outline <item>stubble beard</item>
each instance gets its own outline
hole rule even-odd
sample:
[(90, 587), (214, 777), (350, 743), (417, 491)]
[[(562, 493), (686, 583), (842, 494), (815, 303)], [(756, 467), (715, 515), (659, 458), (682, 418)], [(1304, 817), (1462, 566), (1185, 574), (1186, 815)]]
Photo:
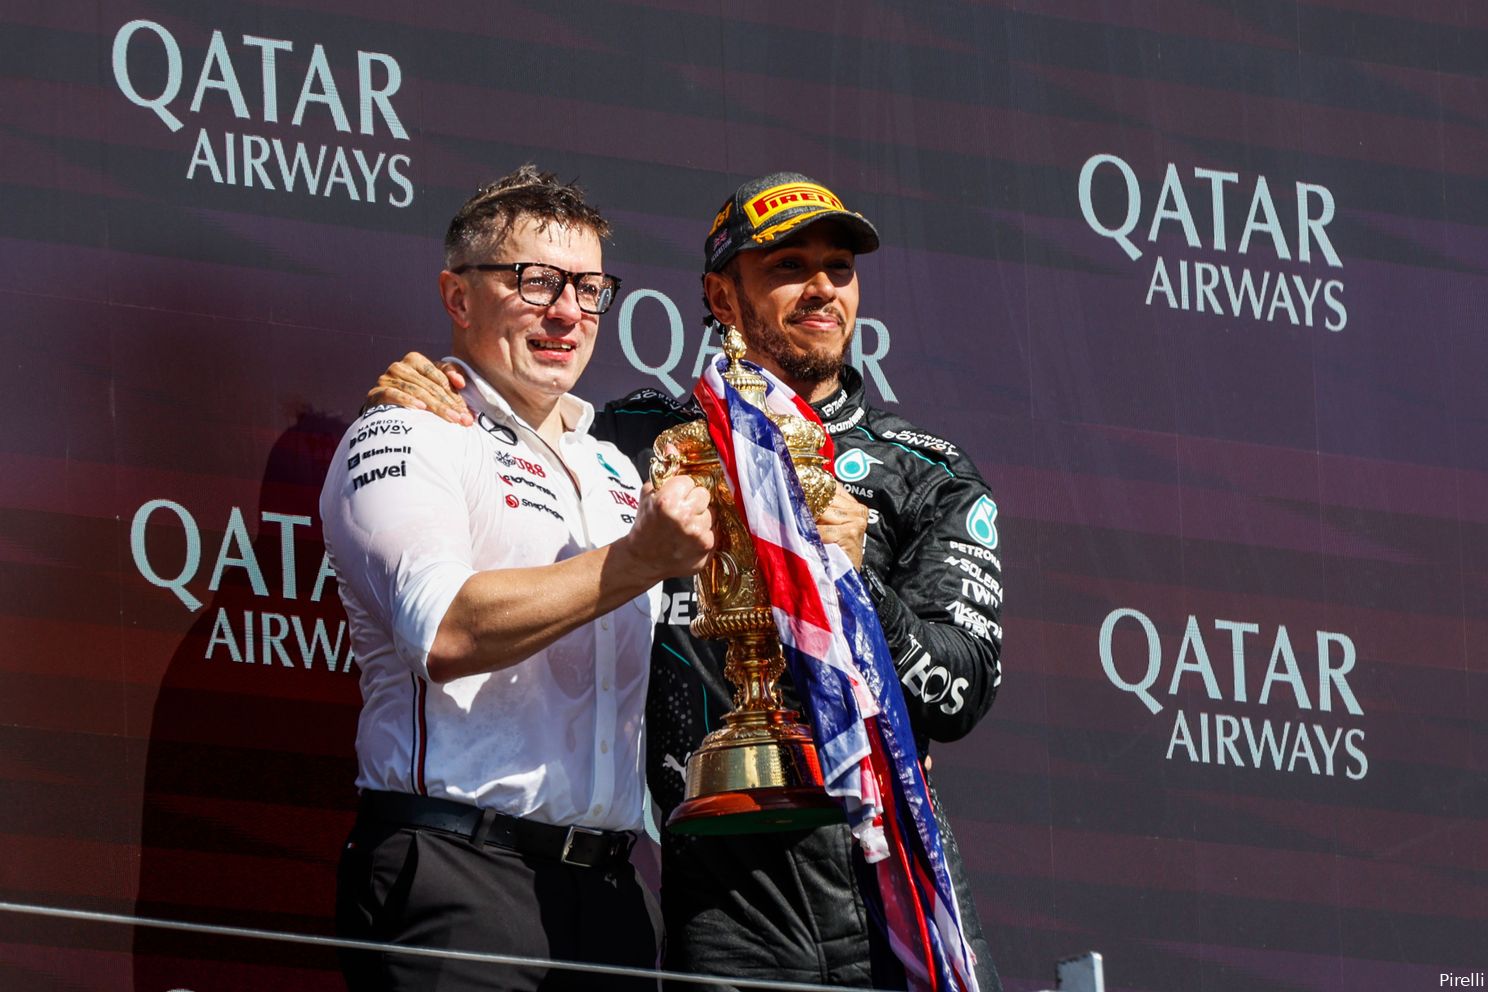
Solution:
[(840, 377), (843, 365), (843, 359), (852, 338), (852, 329), (843, 337), (841, 347), (835, 350), (828, 345), (798, 351), (782, 329), (762, 320), (748, 298), (741, 291), (738, 301), (743, 333), (750, 347), (769, 357), (777, 364), (788, 379), (813, 385), (837, 381)]

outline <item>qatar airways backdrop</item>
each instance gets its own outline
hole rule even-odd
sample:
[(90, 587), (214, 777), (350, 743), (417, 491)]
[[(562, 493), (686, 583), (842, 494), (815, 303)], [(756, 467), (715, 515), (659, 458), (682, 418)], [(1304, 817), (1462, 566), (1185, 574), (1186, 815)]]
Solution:
[[(585, 184), (617, 228), (605, 263), (626, 281), (581, 392), (598, 401), (644, 384), (682, 394), (712, 345), (698, 324), (701, 241), (718, 205), (741, 179), (784, 168), (815, 176), (877, 223), (885, 248), (860, 262), (863, 301), (854, 354), (874, 398), (972, 455), (995, 490), (1007, 595), (1004, 689), (991, 714), (966, 741), (936, 749), (936, 770), (1008, 989), (1048, 988), (1056, 959), (1095, 948), (1115, 990), (1409, 990), (1468, 984), (1488, 968), (1488, 750), (1483, 729), (1488, 641), (1488, 277), (1488, 8), (1459, 0), (884, 3), (490, 2), (5, 2), (0, 40), (0, 337), (6, 372), (0, 467), (0, 902), (298, 933), (329, 934), (334, 862), (352, 811), (356, 669), (314, 509), (324, 464), (378, 370), (411, 347), (440, 355), (448, 338), (434, 286), (446, 218), (478, 184), (529, 159)], [(0, 988), (158, 992), (338, 988), (332, 955), (320, 949), (0, 911)]]

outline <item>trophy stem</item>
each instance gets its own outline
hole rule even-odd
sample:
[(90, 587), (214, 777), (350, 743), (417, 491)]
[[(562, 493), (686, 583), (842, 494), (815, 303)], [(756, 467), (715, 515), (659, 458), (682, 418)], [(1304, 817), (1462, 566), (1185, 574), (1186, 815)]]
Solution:
[(781, 703), (776, 690), (777, 681), (784, 670), (784, 660), (772, 631), (742, 634), (728, 642), (724, 674), (729, 683), (735, 687), (732, 717), (762, 716), (765, 711), (781, 710)]

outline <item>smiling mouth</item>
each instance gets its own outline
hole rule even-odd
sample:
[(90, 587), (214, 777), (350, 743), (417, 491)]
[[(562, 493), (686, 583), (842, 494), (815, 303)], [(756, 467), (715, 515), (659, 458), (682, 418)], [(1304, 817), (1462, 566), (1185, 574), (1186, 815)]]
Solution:
[(570, 353), (576, 349), (576, 344), (570, 341), (553, 339), (528, 339), (529, 349), (540, 352)]
[(812, 327), (820, 327), (829, 323), (832, 329), (841, 329), (845, 326), (845, 322), (840, 315), (832, 311), (822, 310), (812, 310), (792, 314), (788, 319), (788, 323), (797, 324), (802, 324)]

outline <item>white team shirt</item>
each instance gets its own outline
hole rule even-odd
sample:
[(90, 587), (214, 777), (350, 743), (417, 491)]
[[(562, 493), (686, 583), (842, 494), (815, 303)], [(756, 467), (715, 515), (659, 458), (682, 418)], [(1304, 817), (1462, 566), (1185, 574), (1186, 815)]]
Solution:
[(466, 367), (464, 398), (477, 418), (476, 427), (456, 426), (424, 411), (387, 407), (372, 409), (352, 425), (340, 443), (322, 491), (319, 509), (361, 672), (362, 707), (357, 738), (358, 787), (446, 797), (549, 823), (621, 830), (640, 828), (645, 787), (642, 728), (653, 620), (659, 609), (659, 586), (510, 668), (436, 684), (428, 676), (427, 658), (440, 622), (462, 585), (475, 571), (549, 564), (612, 542), (631, 529), (641, 486), (635, 469), (614, 446), (588, 435), (594, 408), (571, 394), (559, 401), (565, 429), (555, 453), (490, 385)]

